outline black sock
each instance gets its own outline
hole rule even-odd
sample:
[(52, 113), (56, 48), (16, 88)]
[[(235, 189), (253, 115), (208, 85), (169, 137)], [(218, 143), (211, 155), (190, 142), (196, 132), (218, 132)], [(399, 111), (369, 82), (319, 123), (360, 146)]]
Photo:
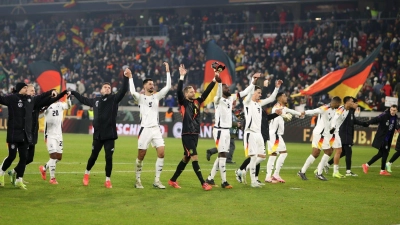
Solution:
[(346, 170), (351, 170), (352, 158), (352, 150), (351, 146), (348, 150), (347, 148), (345, 153), (346, 155)]
[(260, 164), (257, 164), (256, 167), (256, 171), (255, 176), (257, 177), (259, 174), (260, 168)]
[(382, 154), (381, 169), (382, 170), (386, 170), (386, 164), (389, 153), (388, 151), (383, 151)]
[(333, 158), (331, 158), (328, 162), (329, 165), (332, 165), (334, 160), (334, 156)]
[(202, 175), (200, 167), (198, 163), (198, 161), (192, 161), (192, 165), (195, 172), (202, 186), (205, 182)]
[(396, 161), (400, 155), (400, 151), (396, 151), (394, 155), (393, 155), (389, 161), (389, 163), (394, 163), (394, 161)]
[(366, 163), (370, 166), (375, 162), (382, 157), (382, 154), (380, 150), (378, 153), (379, 154), (377, 154), (371, 158), (372, 159), (368, 162)]
[(176, 182), (177, 179), (181, 174), (185, 168), (187, 164), (188, 163), (186, 163), (182, 161), (179, 162), (181, 163), (179, 163), (175, 172), (173, 176), (170, 180), (174, 182)]
[(244, 161), (240, 167), (240, 170), (246, 170), (247, 165), (250, 163), (250, 157), (248, 157), (248, 158), (244, 160)]

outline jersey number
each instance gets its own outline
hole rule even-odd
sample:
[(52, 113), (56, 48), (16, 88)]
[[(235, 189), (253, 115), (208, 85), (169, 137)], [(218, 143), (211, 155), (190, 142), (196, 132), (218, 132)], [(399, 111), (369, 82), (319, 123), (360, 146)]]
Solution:
[(230, 104), (227, 104), (227, 108), (230, 109)]
[(59, 115), (58, 110), (57, 110), (53, 111), (52, 117), (53, 116), (58, 116)]
[(59, 146), (62, 147), (63, 146), (63, 142), (61, 141), (60, 140)]
[(152, 107), (152, 102), (149, 102), (149, 107)]
[(260, 108), (256, 108), (258, 109), (258, 113), (260, 113)]

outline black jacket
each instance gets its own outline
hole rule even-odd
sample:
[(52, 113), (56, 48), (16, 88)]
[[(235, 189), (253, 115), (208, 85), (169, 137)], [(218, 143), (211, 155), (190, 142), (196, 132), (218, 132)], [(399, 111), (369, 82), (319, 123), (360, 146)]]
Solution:
[(279, 115), (275, 113), (271, 114), (268, 115), (265, 110), (262, 110), (262, 116), (261, 131), (264, 141), (264, 143), (268, 141), (269, 139), (269, 121), (279, 116)]
[(67, 92), (66, 90), (64, 91), (54, 98), (49, 97), (44, 99), (38, 104), (34, 106), (34, 109), (32, 113), (32, 142), (31, 144), (33, 145), (37, 144), (38, 138), (39, 120), (38, 122), (40, 111), (43, 107), (45, 107), (49, 106), (63, 97)]
[(366, 127), (369, 125), (365, 122), (360, 121), (356, 119), (354, 115), (355, 111), (356, 110), (351, 109), (339, 129), (339, 134), (341, 141), (342, 145), (353, 145), (354, 133), (354, 125), (358, 125)]
[(13, 94), (6, 96), (0, 96), (0, 104), (8, 106), (7, 136), (7, 142), (10, 143), (26, 142), (31, 144), (33, 140), (32, 133), (32, 118), (34, 107), (46, 98), (50, 97), (52, 90), (37, 96), (33, 96), (17, 94)]
[[(386, 145), (383, 147), (387, 147), (389, 151), (390, 147), (394, 133), (394, 129), (398, 129), (398, 118), (396, 114), (393, 118), (393, 123), (390, 123), (390, 120), (391, 116), (389, 111), (385, 111), (385, 112), (378, 116), (366, 122), (368, 124), (379, 124), (378, 127), (377, 131), (372, 144), (373, 147), (379, 149), (382, 147), (380, 146)], [(387, 135), (388, 139), (386, 140)]]
[(71, 94), (75, 96), (81, 103), (88, 106), (93, 107), (94, 116), (93, 123), (94, 132), (93, 137), (94, 140), (114, 140), (118, 138), (117, 134), (116, 125), (116, 119), (118, 111), (118, 105), (125, 95), (128, 90), (129, 86), (129, 78), (125, 77), (123, 79), (123, 85), (121, 89), (115, 94), (111, 94), (98, 97), (94, 98), (88, 98), (81, 96), (77, 91), (72, 91)]

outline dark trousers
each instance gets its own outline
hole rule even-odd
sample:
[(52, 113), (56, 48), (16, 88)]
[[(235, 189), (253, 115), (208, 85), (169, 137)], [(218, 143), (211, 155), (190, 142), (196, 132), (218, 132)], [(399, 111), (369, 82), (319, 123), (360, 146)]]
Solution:
[(35, 145), (33, 144), (31, 145), (29, 145), (28, 152), (27, 151), (27, 156), (26, 165), (27, 165), (33, 162), (35, 151)]
[[(345, 156), (346, 156), (346, 170), (351, 170), (352, 158), (352, 146), (350, 145), (345, 144), (343, 145), (342, 146), (342, 151), (340, 157), (341, 158)], [(334, 158), (331, 158), (328, 163), (330, 165), (332, 165), (334, 160)]]
[(17, 165), (14, 169), (17, 174), (17, 178), (22, 177), (23, 177), (25, 170), (27, 157), (28, 147), (29, 146), (27, 142), (19, 142), (17, 143), (8, 143), (8, 149), (9, 153), (7, 157), (8, 158), (5, 158), (3, 162), (2, 171), (6, 171), (9, 168), (16, 157), (17, 151), (18, 150), (19, 157), (20, 159)]
[[(235, 149), (235, 139), (230, 139), (230, 146), (229, 151), (226, 158), (227, 158), (228, 163), (229, 162), (233, 160), (233, 156)], [(211, 148), (213, 149), (209, 149), (211, 153), (211, 154), (215, 154), (218, 153), (218, 149), (216, 148)]]
[(110, 177), (111, 176), (112, 168), (112, 157), (114, 152), (115, 140), (93, 140), (92, 147), (92, 152), (87, 164), (86, 170), (90, 171), (94, 165), (103, 146), (104, 145), (106, 166), (105, 167), (106, 177)]
[[(389, 153), (390, 149), (390, 145), (387, 145), (383, 144), (378, 151), (378, 153), (374, 156), (371, 159), (368, 163), (368, 165), (371, 165), (379, 159), (382, 158), (381, 165), (381, 170), (385, 170), (386, 168), (386, 163)], [(387, 149), (386, 146), (389, 146)]]

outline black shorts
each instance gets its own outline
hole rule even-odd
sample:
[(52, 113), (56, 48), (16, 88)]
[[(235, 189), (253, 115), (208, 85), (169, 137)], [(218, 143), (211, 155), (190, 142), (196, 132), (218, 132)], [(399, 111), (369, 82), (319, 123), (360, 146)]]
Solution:
[(199, 135), (197, 134), (185, 134), (187, 135), (182, 135), (181, 140), (182, 138), (182, 143), (184, 150), (184, 155), (188, 157), (197, 155), (197, 147)]

